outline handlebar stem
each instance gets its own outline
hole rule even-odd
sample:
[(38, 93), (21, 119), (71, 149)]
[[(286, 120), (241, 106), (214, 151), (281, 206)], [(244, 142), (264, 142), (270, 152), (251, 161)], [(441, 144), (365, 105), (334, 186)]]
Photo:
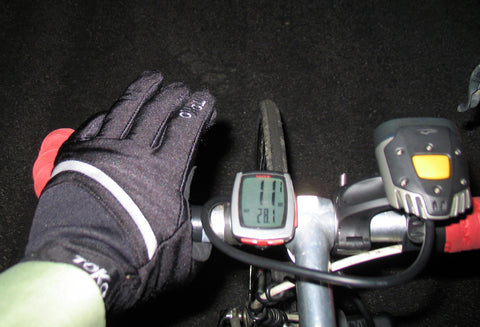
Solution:
[[(329, 271), (330, 253), (334, 244), (334, 240), (336, 233), (336, 216), (334, 207), (331, 200), (314, 196), (297, 196), (298, 218), (298, 227), (296, 231), (294, 239), (286, 245), (289, 251), (294, 256), (296, 265), (324, 271)], [(321, 284), (313, 281), (299, 280), (297, 283), (297, 306), (300, 318), (300, 326), (335, 326), (335, 313), (333, 309), (333, 296), (331, 290), (327, 284)]]

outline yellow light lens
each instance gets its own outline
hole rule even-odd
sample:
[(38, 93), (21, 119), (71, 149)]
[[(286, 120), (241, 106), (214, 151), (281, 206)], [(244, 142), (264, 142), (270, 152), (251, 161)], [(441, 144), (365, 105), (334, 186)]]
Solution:
[(444, 155), (416, 155), (412, 157), (412, 161), (417, 174), (420, 178), (424, 179), (435, 180), (448, 179), (450, 176), (450, 160), (448, 156)]

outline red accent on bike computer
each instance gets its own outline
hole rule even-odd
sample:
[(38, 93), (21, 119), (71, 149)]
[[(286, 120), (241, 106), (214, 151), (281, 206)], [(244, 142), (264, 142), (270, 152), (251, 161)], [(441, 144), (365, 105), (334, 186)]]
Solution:
[(271, 178), (271, 175), (265, 174), (267, 175), (263, 174), (260, 174), (255, 176), (257, 178)]
[(260, 246), (272, 246), (281, 245), (285, 243), (283, 239), (265, 240), (261, 240), (245, 238), (241, 238), (240, 241), (245, 244)]

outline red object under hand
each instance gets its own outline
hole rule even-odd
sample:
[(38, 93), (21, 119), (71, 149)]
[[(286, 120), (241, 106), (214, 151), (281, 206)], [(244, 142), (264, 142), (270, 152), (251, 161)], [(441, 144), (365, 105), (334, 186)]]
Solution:
[(480, 249), (480, 197), (473, 197), (473, 210), (471, 214), (458, 222), (445, 227), (445, 242), (444, 251), (451, 253), (476, 249)]
[(69, 128), (61, 128), (53, 131), (46, 136), (43, 141), (37, 158), (34, 164), (32, 173), (33, 177), (35, 194), (39, 197), (45, 186), (49, 180), (54, 166), (54, 162), (59, 149), (64, 142), (70, 137), (74, 130)]

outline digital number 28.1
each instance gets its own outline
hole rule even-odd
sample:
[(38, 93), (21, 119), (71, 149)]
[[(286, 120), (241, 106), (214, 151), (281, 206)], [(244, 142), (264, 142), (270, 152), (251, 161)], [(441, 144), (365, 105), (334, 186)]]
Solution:
[(268, 224), (272, 222), (273, 223), (275, 223), (275, 209), (272, 209), (272, 216), (271, 214), (272, 221), (270, 221), (270, 210), (267, 208), (258, 208), (257, 221), (257, 223), (263, 223)]

